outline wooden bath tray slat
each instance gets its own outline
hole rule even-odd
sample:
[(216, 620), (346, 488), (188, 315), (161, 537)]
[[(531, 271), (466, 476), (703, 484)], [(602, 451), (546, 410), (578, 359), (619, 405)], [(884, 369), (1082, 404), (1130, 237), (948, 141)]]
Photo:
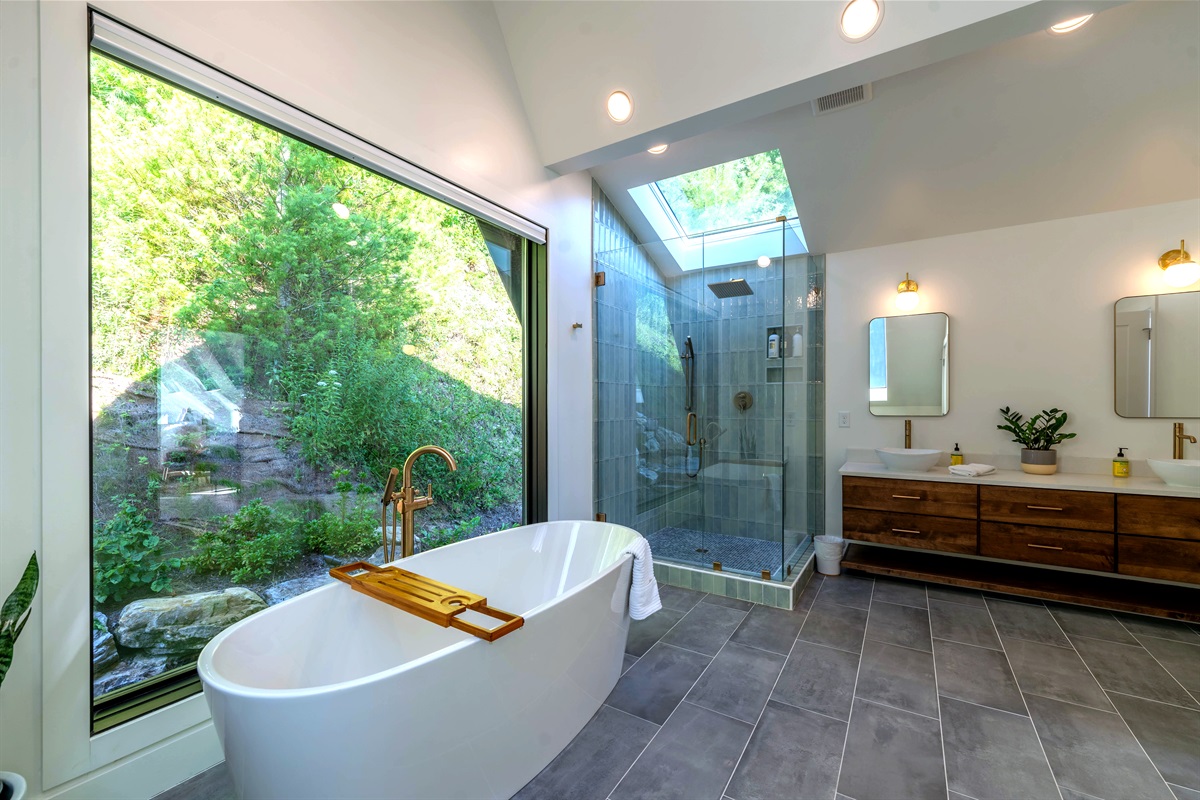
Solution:
[[(486, 598), (397, 567), (378, 567), (370, 563), (359, 561), (331, 569), (329, 575), (348, 584), (354, 590), (444, 627), (452, 627), (491, 642), (523, 626), (524, 618), (489, 606)], [(468, 609), (502, 621), (501, 625), (488, 629), (460, 618), (461, 614)]]

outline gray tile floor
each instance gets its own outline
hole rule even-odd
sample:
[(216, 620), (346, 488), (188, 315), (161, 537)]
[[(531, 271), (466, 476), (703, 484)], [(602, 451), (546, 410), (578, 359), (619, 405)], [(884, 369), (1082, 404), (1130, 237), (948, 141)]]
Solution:
[[(913, 583), (848, 576), (823, 579), (817, 575), (792, 613), (663, 585), (664, 610), (630, 628), (624, 676), (594, 718), (551, 764), (516, 796), (522, 800), (671, 800), (768, 800), (798, 798), (853, 800), (916, 798), (1047, 798), (1054, 800), (1200, 799), (1200, 627)], [(225, 800), (233, 795), (222, 765), (158, 797), (168, 800)]]
[(521, 800), (671, 800), (726, 800), (921, 798), (1047, 798), (1067, 800), (1200, 799), (1200, 627), (901, 581), (816, 576), (792, 613), (672, 587), (661, 587), (665, 610), (631, 627), (625, 673), (599, 713), (561, 755), (516, 796)]

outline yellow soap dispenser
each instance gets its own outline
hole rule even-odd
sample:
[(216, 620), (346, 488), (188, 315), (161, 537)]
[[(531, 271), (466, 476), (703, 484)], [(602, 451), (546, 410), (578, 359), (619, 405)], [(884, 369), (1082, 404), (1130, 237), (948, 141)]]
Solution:
[(1125, 455), (1123, 451), (1128, 448), (1119, 447), (1117, 455), (1113, 460), (1112, 465), (1112, 473), (1114, 477), (1129, 477), (1130, 473), (1130, 464), (1129, 460)]
[(959, 445), (956, 441), (954, 449), (951, 453), (950, 458), (950, 462), (951, 466), (964, 464), (964, 457), (959, 447)]

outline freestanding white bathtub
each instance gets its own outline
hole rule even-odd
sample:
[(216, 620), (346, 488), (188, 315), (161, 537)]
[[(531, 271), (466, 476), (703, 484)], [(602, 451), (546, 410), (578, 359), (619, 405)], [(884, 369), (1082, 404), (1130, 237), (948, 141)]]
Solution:
[[(223, 631), (200, 654), (198, 669), (236, 791), (245, 800), (322, 798), (414, 798), (509, 798), (553, 759), (598, 709), (620, 676), (629, 619), (628, 596), (633, 558), (622, 553), (640, 534), (622, 526), (593, 522), (552, 522), (511, 529), (417, 555), (403, 562), (404, 568), (485, 596), (491, 606), (525, 616), (524, 627), (490, 644), (453, 628), (445, 629), (335, 583), (270, 608)], [(477, 614), (473, 621), (493, 627), (498, 621)]]

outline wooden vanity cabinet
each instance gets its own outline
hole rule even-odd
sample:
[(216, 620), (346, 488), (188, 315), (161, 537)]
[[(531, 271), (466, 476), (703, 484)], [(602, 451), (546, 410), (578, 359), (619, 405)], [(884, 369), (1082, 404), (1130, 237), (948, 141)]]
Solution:
[(843, 480), (843, 528), (845, 537), (884, 544), (955, 553), (977, 554), (978, 550), (978, 487), (974, 485), (846, 476)]
[[(1084, 490), (1066, 490), (963, 482), (908, 480), (882, 476), (843, 475), (843, 526), (845, 538), (889, 547), (850, 546), (843, 561), (843, 569), (1065, 602), (1200, 622), (1200, 589), (1177, 585), (1183, 583), (1200, 584), (1200, 499)], [(1118, 576), (1170, 581), (1175, 584), (1130, 580)]]
[(981, 519), (1010, 523), (1109, 532), (1114, 531), (1114, 495), (1107, 493), (1023, 488), (985, 485), (979, 487)]
[(1200, 583), (1200, 499), (1122, 495), (1117, 498), (1117, 571), (1121, 574), (1181, 582)]
[(1109, 572), (1115, 571), (1116, 547), (1114, 532), (1114, 494), (992, 486), (980, 486), (980, 554), (988, 557), (1050, 565)]
[(980, 534), (980, 555), (1008, 560), (1108, 572), (1115, 572), (1116, 550), (1113, 534), (1078, 530), (1050, 528), (992, 522), (982, 522)]
[(987, 557), (1036, 564), (1200, 584), (1200, 498), (1186, 498), (896, 479), (884, 477), (843, 476), (843, 525), (845, 538), (893, 546)]

